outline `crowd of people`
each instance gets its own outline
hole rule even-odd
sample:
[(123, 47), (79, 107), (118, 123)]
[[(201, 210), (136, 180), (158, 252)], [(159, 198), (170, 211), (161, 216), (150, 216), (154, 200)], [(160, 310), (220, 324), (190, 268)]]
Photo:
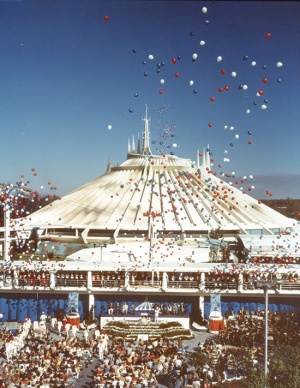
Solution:
[[(219, 334), (219, 340), (222, 345), (230, 345), (238, 347), (263, 348), (264, 344), (265, 322), (265, 311), (259, 308), (255, 311), (248, 312), (243, 308), (236, 314), (233, 310), (230, 314), (228, 311), (225, 315), (225, 327)], [(277, 312), (268, 311), (268, 332), (270, 345), (274, 346), (285, 345), (300, 345), (300, 328), (296, 318), (296, 314), (291, 312)]]

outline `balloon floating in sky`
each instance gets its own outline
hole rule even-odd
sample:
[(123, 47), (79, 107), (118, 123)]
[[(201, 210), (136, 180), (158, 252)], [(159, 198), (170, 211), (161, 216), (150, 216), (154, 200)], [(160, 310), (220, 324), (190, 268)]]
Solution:
[(271, 33), (269, 32), (265, 34), (265, 38), (269, 39), (271, 37)]
[(189, 84), (191, 87), (194, 83), (194, 81), (192, 80), (191, 81), (190, 79)]
[(192, 60), (195, 61), (196, 61), (198, 56), (197, 55), (195, 52), (192, 56)]
[(176, 58), (172, 58), (172, 63), (175, 64), (176, 64), (177, 61)]
[(254, 61), (252, 61), (251, 65), (254, 66), (256, 66), (256, 62)]
[(277, 62), (277, 67), (282, 67), (283, 65), (283, 63), (281, 62)]
[(279, 77), (277, 80), (278, 83), (281, 83), (282, 81)]
[(236, 75), (236, 72), (232, 72), (231, 75), (232, 77), (236, 77), (237, 73)]
[(204, 7), (203, 6), (202, 11), (205, 15), (207, 13), (207, 9), (208, 8)]
[(266, 108), (267, 110), (267, 106), (268, 105), (265, 104), (261, 105), (261, 109), (265, 110)]
[(207, 25), (209, 25), (210, 21), (209, 20), (205, 20), (205, 22), (203, 22)]
[(197, 90), (195, 88), (193, 91), (194, 94), (197, 94)]
[(109, 18), (107, 15), (105, 16), (104, 17), (104, 21), (107, 22), (108, 22)]
[(134, 97), (138, 97), (138, 94), (136, 93), (134, 93)]
[(205, 41), (203, 40), (202, 40), (198, 43), (202, 46), (206, 45), (205, 44)]
[(154, 58), (154, 57), (151, 53), (149, 56), (148, 54), (148, 59), (151, 60), (155, 59)]
[(112, 130), (112, 125), (108, 125), (107, 129), (108, 127), (108, 130)]
[(222, 56), (218, 56), (217, 58), (217, 62), (221, 62), (222, 60)]
[(128, 109), (129, 113), (133, 113), (133, 109), (131, 108)]
[(163, 90), (159, 90), (159, 94), (162, 95), (163, 94)]
[(243, 58), (243, 60), (248, 60), (249, 57), (247, 56), (249, 55), (245, 55)]
[(251, 110), (250, 112), (250, 109), (247, 109), (246, 112), (246, 114), (250, 114)]
[(164, 84), (165, 82), (164, 78), (163, 80), (162, 78), (160, 81), (161, 84)]

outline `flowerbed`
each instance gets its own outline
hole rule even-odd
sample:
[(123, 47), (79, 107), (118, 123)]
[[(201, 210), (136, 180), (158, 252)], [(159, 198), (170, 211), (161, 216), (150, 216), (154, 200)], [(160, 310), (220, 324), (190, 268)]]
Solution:
[(189, 330), (184, 328), (180, 323), (176, 322), (153, 322), (142, 319), (139, 321), (111, 321), (106, 324), (103, 328), (109, 337), (120, 338), (132, 339), (136, 339), (139, 334), (145, 334), (149, 335), (150, 339), (157, 339), (161, 337), (171, 339), (190, 339), (194, 337)]

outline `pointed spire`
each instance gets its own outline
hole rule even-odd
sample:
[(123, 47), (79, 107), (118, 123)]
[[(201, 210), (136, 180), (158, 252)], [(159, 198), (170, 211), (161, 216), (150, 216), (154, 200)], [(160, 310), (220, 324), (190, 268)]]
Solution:
[(150, 143), (150, 139), (149, 124), (150, 118), (148, 118), (148, 108), (146, 103), (146, 117), (143, 119), (145, 123), (144, 124), (143, 144), (142, 153), (144, 155), (151, 155)]
[(128, 149), (127, 153), (130, 154), (131, 152), (130, 139), (128, 139)]
[(134, 135), (132, 138), (132, 148), (131, 146), (132, 153), (135, 153), (135, 144)]
[(139, 133), (138, 132), (137, 150), (137, 154), (141, 154), (140, 138)]
[(106, 171), (107, 173), (111, 171), (111, 163), (110, 159), (108, 159), (107, 166), (107, 170)]

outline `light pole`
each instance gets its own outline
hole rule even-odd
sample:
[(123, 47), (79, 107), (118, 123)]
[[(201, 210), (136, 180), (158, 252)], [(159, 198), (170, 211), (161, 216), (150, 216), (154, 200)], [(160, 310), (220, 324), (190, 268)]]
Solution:
[(264, 384), (265, 388), (267, 387), (268, 364), (268, 300), (269, 296), (268, 292), (271, 288), (276, 290), (278, 284), (280, 284), (280, 281), (276, 280), (270, 280), (272, 281), (264, 280), (260, 280), (255, 282), (257, 287), (261, 288), (264, 290), (265, 300), (265, 342), (264, 363)]

